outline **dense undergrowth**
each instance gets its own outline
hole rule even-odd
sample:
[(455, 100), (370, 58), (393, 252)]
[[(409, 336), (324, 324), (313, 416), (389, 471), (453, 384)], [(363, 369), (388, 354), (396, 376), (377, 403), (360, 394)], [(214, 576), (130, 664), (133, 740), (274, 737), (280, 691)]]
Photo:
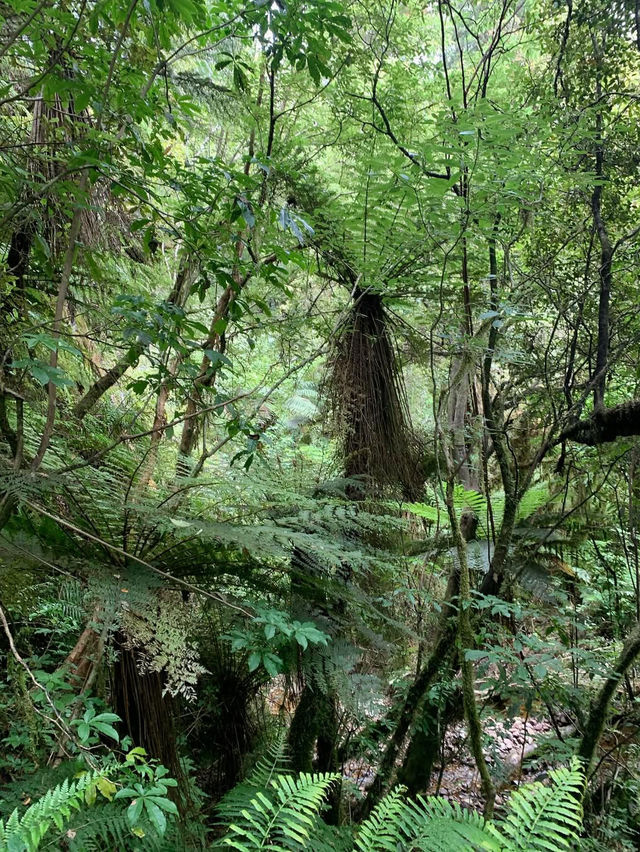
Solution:
[(223, 0), (13, 0), (0, 10), (0, 850), (430, 850), (637, 849), (639, 844), (640, 426), (638, 277), (640, 29), (637, 6), (625, 0), (400, 3), (396, 0)]

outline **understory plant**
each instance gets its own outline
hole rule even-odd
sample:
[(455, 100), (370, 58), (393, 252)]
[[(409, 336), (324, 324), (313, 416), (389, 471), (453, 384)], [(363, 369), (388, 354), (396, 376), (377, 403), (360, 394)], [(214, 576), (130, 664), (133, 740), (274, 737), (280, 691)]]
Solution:
[(217, 815), (227, 830), (215, 848), (231, 848), (244, 852), (262, 849), (292, 850), (344, 848), (362, 852), (408, 852), (413, 849), (428, 852), (449, 852), (476, 849), (491, 852), (527, 852), (577, 849), (582, 826), (582, 803), (584, 776), (578, 760), (574, 759), (567, 768), (551, 770), (549, 785), (537, 781), (522, 786), (509, 795), (502, 817), (489, 821), (479, 813), (437, 796), (417, 796), (414, 800), (406, 798), (404, 788), (398, 787), (385, 797), (366, 820), (355, 828), (327, 828), (321, 817), (322, 805), (331, 787), (340, 781), (337, 774), (268, 775), (263, 768), (222, 800)]

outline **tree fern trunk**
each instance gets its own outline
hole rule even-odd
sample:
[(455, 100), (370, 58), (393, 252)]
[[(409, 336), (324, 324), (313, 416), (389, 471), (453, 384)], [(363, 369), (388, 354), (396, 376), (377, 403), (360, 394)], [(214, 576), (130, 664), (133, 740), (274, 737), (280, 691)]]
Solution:
[[(143, 747), (150, 758), (158, 759), (179, 782), (186, 781), (179, 759), (173, 713), (172, 700), (167, 696), (163, 696), (163, 683), (161, 675), (156, 672), (141, 674), (138, 667), (135, 651), (127, 648), (121, 640), (118, 641), (119, 653), (113, 674), (114, 702), (116, 711), (123, 721), (126, 732), (131, 738), (134, 745)], [(177, 789), (183, 796), (187, 788), (182, 782)], [(184, 805), (184, 801), (177, 803)]]

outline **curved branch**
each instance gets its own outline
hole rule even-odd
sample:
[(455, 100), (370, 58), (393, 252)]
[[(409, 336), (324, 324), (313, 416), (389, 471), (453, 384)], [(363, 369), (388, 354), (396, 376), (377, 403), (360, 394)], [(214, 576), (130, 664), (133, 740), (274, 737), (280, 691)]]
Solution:
[(640, 435), (640, 399), (625, 402), (610, 408), (595, 412), (588, 418), (581, 420), (564, 430), (555, 442), (559, 443), (565, 440), (569, 440), (590, 446), (595, 446), (604, 443), (612, 442), (621, 437), (627, 437)]

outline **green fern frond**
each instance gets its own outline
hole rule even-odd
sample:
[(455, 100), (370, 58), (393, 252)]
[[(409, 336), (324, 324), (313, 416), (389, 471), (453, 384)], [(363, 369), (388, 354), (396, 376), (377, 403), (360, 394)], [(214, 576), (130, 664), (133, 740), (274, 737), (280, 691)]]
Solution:
[(584, 778), (578, 762), (574, 760), (570, 767), (551, 771), (552, 785), (546, 786), (537, 782), (522, 787), (510, 796), (505, 819), (497, 823), (486, 820), (478, 813), (439, 797), (419, 797), (414, 801), (404, 801), (402, 787), (387, 795), (360, 828), (355, 842), (355, 852), (368, 852), (408, 850), (423, 850), (427, 852), (467, 852), (472, 849), (490, 852), (535, 852), (563, 850), (577, 848), (582, 822), (582, 808), (581, 801)]
[(538, 781), (522, 787), (510, 796), (507, 817), (498, 825), (489, 825), (488, 830), (503, 845), (499, 847), (507, 852), (543, 850), (559, 850), (576, 848), (582, 823), (582, 799), (584, 776), (578, 761), (574, 759), (569, 768), (562, 768), (549, 772), (553, 783), (547, 787)]
[(283, 726), (279, 732), (275, 742), (269, 746), (265, 755), (258, 760), (247, 781), (255, 787), (266, 787), (270, 782), (274, 776), (287, 774), (289, 759), (287, 753), (287, 729)]
[(226, 826), (242, 818), (243, 811), (259, 789), (264, 791), (275, 776), (287, 774), (288, 770), (288, 759), (286, 751), (286, 742), (287, 730), (283, 727), (274, 743), (270, 745), (264, 755), (259, 759), (250, 773), (243, 781), (235, 786), (225, 794), (216, 807), (216, 820), (218, 824)]
[(0, 822), (0, 852), (30, 852), (39, 848), (41, 841), (52, 825), (61, 830), (74, 811), (80, 810), (84, 801), (85, 791), (105, 773), (87, 772), (78, 780), (70, 782), (66, 778), (62, 783), (51, 789), (40, 799), (29, 807), (20, 818), (18, 809), (14, 810), (6, 823)]
[(466, 852), (471, 849), (486, 850), (497, 852), (500, 848), (488, 830), (488, 826), (480, 813), (462, 807), (458, 804), (439, 797), (429, 797), (425, 799), (419, 796), (416, 801), (407, 801), (403, 815), (402, 824), (404, 833), (411, 842), (410, 848), (425, 850), (425, 852)]
[(472, 849), (499, 850), (499, 846), (487, 831), (481, 815), (438, 797), (419, 798), (415, 801), (403, 800), (403, 788), (397, 788), (382, 801), (360, 828), (355, 845), (356, 852), (376, 852), (380, 850), (395, 852), (399, 849), (422, 849), (431, 852), (452, 852)]
[[(140, 840), (132, 835), (126, 813), (120, 802), (113, 802), (104, 804), (89, 811), (84, 811), (74, 820), (69, 823), (66, 840), (70, 852), (98, 852), (105, 849), (116, 849), (125, 851), (133, 847), (133, 841), (136, 841), (136, 848), (147, 848)], [(51, 848), (58, 848), (52, 842)]]
[[(471, 490), (466, 490), (462, 485), (457, 485), (454, 490), (454, 506), (459, 516), (465, 509), (473, 511), (478, 518), (485, 535), (488, 533), (485, 528), (488, 511), (487, 499), (481, 493)], [(531, 486), (522, 497), (517, 508), (517, 521), (524, 521), (552, 500), (547, 482), (540, 481)], [(404, 510), (433, 523), (444, 520), (446, 513), (443, 506), (424, 502), (422, 503), (410, 503), (403, 506)], [(491, 509), (495, 526), (499, 528), (504, 512), (504, 493), (500, 492), (492, 495), (491, 500)]]
[(404, 788), (397, 787), (382, 799), (366, 820), (360, 826), (355, 843), (355, 849), (359, 852), (374, 852), (374, 850), (389, 850), (395, 852), (401, 839), (401, 831), (400, 820), (406, 806), (403, 796)]
[(261, 849), (300, 850), (311, 848), (319, 811), (330, 786), (340, 778), (339, 774), (309, 774), (303, 773), (296, 777), (280, 775), (270, 781), (265, 791), (258, 791), (242, 810), (240, 819), (230, 824), (228, 834), (223, 837), (217, 848), (233, 848), (242, 852), (250, 852)]
[[(185, 852), (203, 847), (203, 843), (198, 842), (198, 825), (191, 822), (187, 824), (170, 823), (166, 833), (162, 838), (151, 830), (142, 837), (132, 833), (126, 810), (121, 801), (104, 802), (90, 809), (84, 809), (65, 826), (64, 848), (72, 852), (105, 852), (105, 850), (117, 850), (117, 852)], [(61, 848), (60, 838), (53, 835), (50, 840), (48, 836), (40, 849), (57, 850)]]

